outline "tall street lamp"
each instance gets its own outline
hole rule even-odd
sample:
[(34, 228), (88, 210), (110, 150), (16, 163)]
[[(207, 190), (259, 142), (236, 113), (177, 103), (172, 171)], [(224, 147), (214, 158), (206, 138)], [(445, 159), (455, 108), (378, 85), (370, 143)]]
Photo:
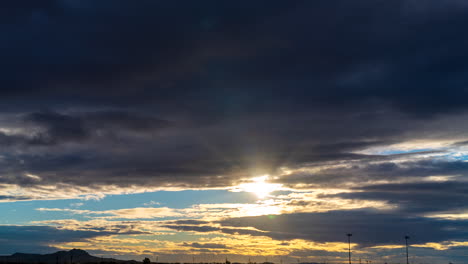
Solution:
[(351, 254), (350, 241), (352, 234), (350, 233), (347, 234), (348, 239), (349, 251), (349, 264), (351, 264)]
[(406, 263), (409, 264), (409, 260), (408, 247), (408, 240), (410, 237), (406, 235), (404, 238), (405, 238), (406, 248)]

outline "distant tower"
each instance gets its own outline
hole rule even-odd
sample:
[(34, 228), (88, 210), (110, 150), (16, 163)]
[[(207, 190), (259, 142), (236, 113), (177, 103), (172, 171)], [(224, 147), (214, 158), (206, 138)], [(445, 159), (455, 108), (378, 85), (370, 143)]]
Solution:
[(406, 263), (409, 264), (409, 260), (408, 245), (408, 239), (411, 238), (407, 235), (403, 238), (405, 238), (406, 250)]
[(351, 254), (350, 241), (352, 234), (350, 233), (347, 234), (348, 239), (349, 251), (349, 264), (351, 264)]

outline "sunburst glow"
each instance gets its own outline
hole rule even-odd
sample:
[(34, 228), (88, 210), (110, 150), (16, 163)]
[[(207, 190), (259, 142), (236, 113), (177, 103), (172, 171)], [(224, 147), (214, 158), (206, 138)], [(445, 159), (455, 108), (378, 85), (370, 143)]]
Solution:
[(254, 193), (258, 198), (263, 199), (269, 196), (269, 194), (282, 188), (282, 184), (267, 183), (267, 179), (269, 178), (269, 175), (263, 175), (265, 176), (256, 177), (251, 179), (251, 182), (241, 184), (238, 186), (240, 190), (240, 191), (251, 192), (249, 193)]

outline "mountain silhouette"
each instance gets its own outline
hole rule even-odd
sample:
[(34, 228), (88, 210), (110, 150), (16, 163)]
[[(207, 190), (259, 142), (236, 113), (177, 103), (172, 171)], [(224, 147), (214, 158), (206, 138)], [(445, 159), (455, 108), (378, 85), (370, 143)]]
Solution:
[(13, 263), (32, 263), (36, 264), (40, 263), (49, 264), (69, 264), (102, 263), (117, 263), (121, 264), (126, 263), (140, 263), (136, 261), (127, 261), (114, 259), (110, 258), (106, 258), (96, 257), (91, 255), (87, 252), (83, 250), (78, 249), (74, 249), (69, 251), (59, 251), (55, 253), (49, 254), (38, 254), (18, 253), (8, 256), (0, 256), (0, 264)]

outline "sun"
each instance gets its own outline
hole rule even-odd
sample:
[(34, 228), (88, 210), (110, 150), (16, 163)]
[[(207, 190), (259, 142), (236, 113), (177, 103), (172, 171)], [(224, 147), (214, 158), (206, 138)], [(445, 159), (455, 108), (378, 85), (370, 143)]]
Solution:
[(250, 179), (250, 182), (241, 184), (238, 186), (241, 191), (250, 192), (250, 193), (254, 193), (258, 198), (263, 199), (269, 196), (270, 193), (279, 190), (282, 186), (282, 184), (275, 184), (266, 182), (269, 177), (269, 175), (265, 175), (263, 176), (257, 177)]

